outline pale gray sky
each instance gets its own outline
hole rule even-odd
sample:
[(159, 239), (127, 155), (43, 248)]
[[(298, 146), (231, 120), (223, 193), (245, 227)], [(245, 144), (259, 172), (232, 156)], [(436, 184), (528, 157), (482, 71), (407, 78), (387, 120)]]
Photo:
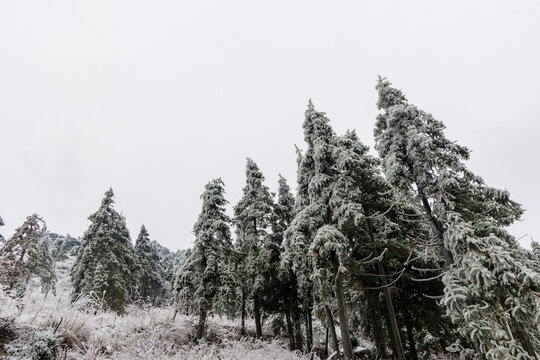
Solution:
[(201, 206), (199, 197), (205, 183), (214, 177), (223, 177), (230, 203), (238, 201), (244, 181), (245, 157), (253, 157), (266, 176), (268, 185), (275, 190), (279, 172), (295, 187), (295, 143), (304, 148), (301, 125), (308, 98), (312, 98), (317, 109), (327, 112), (337, 133), (353, 127), (367, 145), (373, 146), (372, 130), (377, 112), (375, 84), (378, 73), (389, 78), (415, 104), (447, 123), (447, 136), (474, 150), (469, 166), (491, 185), (507, 189), (527, 210), (524, 220), (511, 229), (515, 236), (540, 237), (536, 222), (540, 215), (539, 165), (540, 33), (540, 2), (536, 1), (211, 1), (42, 1), (8, 0), (0, 2), (0, 213), (7, 225), (0, 230), (7, 237), (33, 212), (43, 215), (51, 231), (81, 236), (88, 226), (87, 216), (97, 209), (105, 191), (112, 186), (116, 193), (116, 208), (125, 215), (133, 239), (144, 221), (153, 239), (171, 248), (188, 248), (192, 240), (191, 230)]

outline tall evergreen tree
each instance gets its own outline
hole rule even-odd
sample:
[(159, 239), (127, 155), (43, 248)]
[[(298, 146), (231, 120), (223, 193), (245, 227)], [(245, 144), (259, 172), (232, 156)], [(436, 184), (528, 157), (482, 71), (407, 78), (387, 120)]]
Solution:
[(238, 234), (238, 248), (242, 255), (242, 271), (241, 278), (243, 298), (248, 297), (252, 299), (256, 329), (256, 335), (259, 339), (262, 335), (261, 310), (261, 297), (264, 285), (263, 271), (268, 265), (267, 261), (268, 257), (265, 249), (265, 243), (268, 239), (273, 213), (273, 200), (268, 187), (263, 184), (265, 178), (256, 163), (251, 159), (247, 159), (246, 170), (246, 184), (243, 190), (243, 196), (234, 208), (234, 220)]
[(227, 272), (228, 266), (228, 256), (231, 250), (230, 220), (225, 211), (225, 206), (227, 202), (224, 197), (224, 182), (220, 179), (214, 179), (205, 186), (205, 190), (201, 197), (203, 201), (201, 213), (194, 227), (195, 239), (191, 252), (179, 271), (177, 285), (177, 292), (181, 293), (186, 289), (194, 288), (193, 299), (198, 307), (199, 319), (195, 338), (200, 339), (204, 336), (208, 312), (214, 308), (214, 302), (219, 293), (224, 290), (223, 285), (223, 274)]
[[(279, 269), (279, 264), (274, 262), (279, 261), (283, 258), (285, 233), (292, 222), (294, 218), (294, 213), (295, 199), (285, 178), (280, 175), (278, 182), (278, 197), (274, 209), (274, 219), (272, 225), (272, 239), (274, 246), (274, 257), (271, 259), (272, 263), (270, 274), (274, 274), (273, 283), (268, 286), (268, 292), (274, 292), (279, 299), (278, 301), (283, 301), (283, 306), (282, 310), (285, 314), (286, 324), (289, 337), (291, 350), (302, 350), (301, 315), (300, 311), (296, 276), (290, 267)], [(278, 285), (281, 291), (277, 292), (271, 288), (276, 288), (275, 283)], [(275, 273), (278, 277), (276, 280)]]
[[(292, 262), (295, 273), (308, 279), (316, 281), (327, 318), (332, 319), (331, 309), (335, 300), (343, 342), (344, 358), (353, 359), (350, 322), (351, 314), (346, 299), (351, 296), (351, 289), (356, 287), (363, 291), (361, 284), (370, 285), (356, 278), (356, 274), (365, 276), (367, 272), (377, 272), (376, 276), (382, 283), (371, 287), (382, 290), (392, 346), (398, 359), (405, 359), (400, 331), (383, 263), (388, 263), (383, 257), (384, 249), (392, 246), (392, 257), (409, 252), (404, 246), (392, 243), (390, 229), (396, 229), (396, 225), (384, 215), (390, 212), (395, 218), (396, 212), (391, 212), (394, 205), (394, 200), (384, 179), (379, 172), (377, 160), (368, 154), (368, 148), (361, 143), (355, 133), (350, 131), (339, 137), (333, 131), (325, 114), (316, 111), (310, 101), (304, 124), (304, 133), (308, 149), (300, 161), (296, 217), (287, 231), (285, 261)], [(383, 254), (367, 262), (363, 261), (374, 253)], [(367, 305), (371, 313), (376, 310), (373, 302)], [(380, 342), (383, 338), (379, 331), (377, 337), (379, 341), (378, 347), (384, 349)]]
[(82, 242), (70, 274), (73, 286), (73, 299), (83, 295), (92, 295), (102, 299), (104, 307), (122, 314), (126, 305), (130, 303), (132, 290), (136, 284), (138, 276), (138, 267), (137, 260), (124, 217), (113, 208), (113, 192), (111, 188), (106, 192), (98, 211), (88, 217), (91, 223), (88, 229), (83, 235)]
[[(293, 262), (293, 266), (300, 278), (309, 274), (309, 281), (316, 278), (323, 301), (332, 301), (332, 297), (337, 301), (339, 320), (342, 335), (344, 356), (347, 360), (353, 357), (343, 283), (343, 275), (348, 255), (347, 250), (350, 242), (340, 230), (333, 213), (334, 189), (338, 179), (337, 164), (333, 157), (337, 149), (336, 144), (336, 137), (325, 114), (316, 111), (310, 101), (305, 116), (304, 127), (304, 136), (308, 146), (308, 151), (301, 161), (299, 169), (299, 192), (297, 200), (302, 208), (297, 214), (288, 232), (287, 252), (285, 258), (289, 257)], [(303, 259), (306, 253), (312, 254), (313, 259)], [(310, 326), (309, 319), (306, 325)]]
[(377, 118), (375, 131), (376, 147), (382, 159), (383, 168), (388, 180), (397, 191), (421, 210), (431, 229), (431, 234), (445, 261), (447, 269), (442, 278), (445, 287), (442, 302), (445, 306), (447, 314), (457, 326), (464, 341), (454, 346), (465, 355), (472, 352), (483, 353), (489, 359), (526, 359), (537, 358), (536, 353), (539, 349), (538, 314), (540, 302), (534, 294), (539, 290), (540, 278), (523, 255), (514, 239), (503, 228), (519, 218), (523, 212), (520, 205), (511, 200), (508, 192), (486, 186), (482, 179), (468, 170), (463, 162), (469, 158), (469, 150), (447, 139), (444, 133), (444, 124), (429, 114), (408, 103), (401, 91), (392, 87), (386, 79), (379, 78), (376, 88), (379, 94), (378, 107), (383, 111)]
[[(307, 148), (304, 154), (297, 147), (297, 188), (294, 211), (294, 219), (285, 233), (284, 240), (284, 250), (282, 258), (282, 266), (292, 270), (297, 285), (299, 301), (301, 302), (306, 334), (306, 348), (307, 352), (311, 351), (313, 344), (313, 335), (311, 323), (315, 292), (314, 283), (311, 278), (313, 271), (313, 257), (308, 255), (313, 238), (318, 225), (309, 221), (312, 216), (310, 212), (309, 185), (315, 173), (314, 150), (314, 142), (312, 137), (313, 129), (311, 117), (308, 117), (308, 111), (313, 107), (310, 100), (305, 116), (305, 120), (303, 124), (304, 132), (304, 139), (307, 144)], [(312, 214), (315, 219), (317, 214)], [(298, 337), (297, 342), (302, 341)]]
[(149, 237), (149, 234), (144, 225), (142, 225), (135, 246), (135, 252), (140, 269), (137, 289), (138, 297), (155, 305), (160, 303), (164, 294), (165, 285), (164, 274), (161, 263), (161, 259), (157, 249), (151, 241)]

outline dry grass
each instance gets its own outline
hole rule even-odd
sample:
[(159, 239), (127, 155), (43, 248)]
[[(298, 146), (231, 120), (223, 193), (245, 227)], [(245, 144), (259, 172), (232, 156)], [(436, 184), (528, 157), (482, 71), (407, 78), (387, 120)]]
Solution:
[[(23, 301), (24, 306), (13, 324), (18, 330), (22, 345), (26, 335), (29, 342), (37, 343), (36, 336), (50, 336), (58, 338), (58, 345), (53, 353), (67, 359), (116, 359), (120, 360), (149, 359), (265, 359), (291, 360), (309, 359), (307, 355), (290, 352), (282, 340), (259, 341), (239, 337), (239, 323), (216, 317), (208, 318), (208, 341), (196, 344), (191, 340), (197, 318), (179, 315), (173, 320), (174, 308), (162, 308), (131, 306), (123, 316), (104, 311), (96, 310), (88, 299), (81, 299), (72, 303), (70, 296), (70, 285), (68, 275), (71, 264), (69, 260), (57, 265), (58, 282), (56, 295), (50, 294), (45, 296), (36, 290), (29, 290)], [(14, 359), (29, 356), (24, 351)]]

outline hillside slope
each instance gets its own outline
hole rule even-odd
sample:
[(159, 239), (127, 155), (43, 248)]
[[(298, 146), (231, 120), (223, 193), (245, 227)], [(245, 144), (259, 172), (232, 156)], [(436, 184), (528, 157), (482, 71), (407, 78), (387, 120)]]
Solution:
[(120, 360), (149, 359), (254, 359), (300, 360), (311, 358), (306, 355), (290, 352), (283, 339), (273, 338), (268, 328), (263, 341), (239, 337), (238, 323), (217, 317), (209, 318), (208, 340), (197, 345), (190, 341), (198, 318), (178, 314), (173, 321), (174, 311), (172, 307), (158, 308), (150, 307), (130, 306), (126, 314), (120, 317), (114, 313), (94, 310), (89, 299), (82, 299), (71, 303), (70, 292), (69, 271), (73, 258), (57, 264), (58, 285), (56, 295), (50, 293), (45, 297), (38, 289), (30, 288), (22, 301), (17, 304), (14, 300), (2, 298), (0, 317), (4, 319), (3, 331), (0, 336), (5, 344), (1, 354), (7, 359), (93, 359), (116, 359)]

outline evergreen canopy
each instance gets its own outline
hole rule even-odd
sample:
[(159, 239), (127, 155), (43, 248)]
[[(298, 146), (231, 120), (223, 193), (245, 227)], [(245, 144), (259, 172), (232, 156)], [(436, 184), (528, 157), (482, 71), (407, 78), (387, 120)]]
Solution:
[(125, 306), (131, 302), (131, 294), (137, 282), (139, 268), (136, 255), (134, 251), (124, 217), (113, 208), (113, 192), (110, 188), (106, 193), (98, 210), (89, 217), (91, 224), (83, 236), (81, 245), (71, 272), (74, 299), (80, 296), (89, 295), (102, 300), (104, 307), (120, 313), (124, 312)]

